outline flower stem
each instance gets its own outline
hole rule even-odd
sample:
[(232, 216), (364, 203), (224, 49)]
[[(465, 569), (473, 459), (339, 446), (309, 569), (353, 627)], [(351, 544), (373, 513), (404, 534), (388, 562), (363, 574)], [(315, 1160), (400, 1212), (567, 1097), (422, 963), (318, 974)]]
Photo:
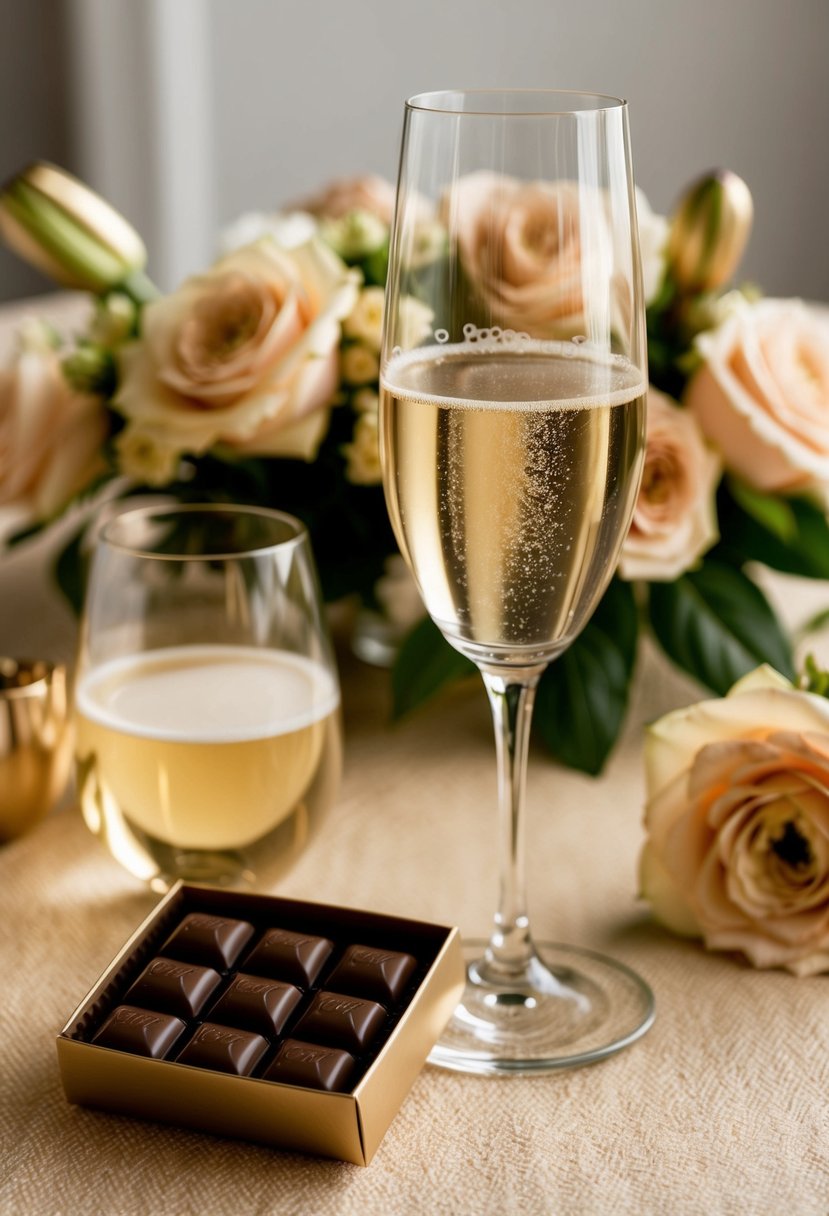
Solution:
[(142, 270), (136, 269), (129, 272), (125, 278), (119, 282), (115, 289), (127, 296), (140, 307), (159, 298), (162, 293)]

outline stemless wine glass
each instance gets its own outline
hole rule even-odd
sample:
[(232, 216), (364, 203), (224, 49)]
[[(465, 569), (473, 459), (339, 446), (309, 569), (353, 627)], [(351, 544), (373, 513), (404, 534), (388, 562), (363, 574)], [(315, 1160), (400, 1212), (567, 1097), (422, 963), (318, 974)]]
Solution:
[(103, 527), (96, 544), (82, 629), (75, 698), (78, 787), (84, 821), (125, 868), (161, 892), (178, 878), (221, 885), (270, 886), (298, 854), (333, 801), (340, 774), (342, 747), (337, 673), (324, 620), (315, 570), (305, 527), (293, 517), (267, 509), (221, 505), (155, 506), (120, 513)]
[[(430, 1059), (435, 1063), (471, 1072), (531, 1073), (593, 1062), (637, 1039), (653, 1021), (653, 998), (647, 986), (624, 965), (587, 951), (532, 941), (524, 892), (522, 808), (533, 700), (539, 676), (582, 629), (610, 580), (634, 507), (643, 463), (646, 382), (645, 326), (626, 104), (609, 97), (548, 91), (446, 91), (417, 96), (407, 103), (388, 281), (381, 374), (381, 439), (386, 497), (396, 536), (431, 616), (449, 642), (479, 666), (495, 724), (502, 845), (500, 900), (490, 941), (467, 945), (468, 981), (462, 1002)], [(424, 246), (434, 247), (436, 224), (442, 229), (443, 253), (425, 258)]]

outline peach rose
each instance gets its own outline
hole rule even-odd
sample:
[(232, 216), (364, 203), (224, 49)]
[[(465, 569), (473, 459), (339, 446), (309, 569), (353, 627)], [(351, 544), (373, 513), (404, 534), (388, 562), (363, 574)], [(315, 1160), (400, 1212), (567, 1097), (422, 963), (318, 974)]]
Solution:
[(30, 320), (20, 331), (17, 350), (0, 372), (0, 534), (52, 517), (106, 468), (102, 450), (108, 431), (105, 411), (99, 398), (74, 391), (68, 384), (45, 326)]
[(322, 218), (339, 219), (354, 211), (363, 211), (375, 216), (388, 226), (392, 220), (395, 203), (395, 187), (380, 175), (369, 174), (361, 176), (333, 180), (318, 194), (304, 200), (296, 208)]
[(741, 951), (756, 967), (783, 967), (801, 976), (829, 970), (829, 700), (797, 690), (766, 666), (739, 681), (725, 698), (706, 701), (667, 715), (649, 729), (645, 747), (648, 839), (641, 859), (641, 888), (659, 921), (677, 932), (703, 937), (708, 949)]
[[(144, 452), (144, 466), (169, 466), (170, 453), (202, 453), (219, 443), (247, 455), (288, 455), (311, 460), (326, 430), (329, 406), (338, 383), (338, 349), (342, 319), (350, 313), (357, 296), (359, 276), (350, 270), (329, 250), (315, 241), (288, 251), (269, 240), (263, 240), (224, 257), (206, 274), (187, 280), (178, 291), (145, 307), (141, 340), (126, 345), (119, 355), (121, 378), (114, 404), (129, 421), (119, 448), (121, 455)], [(146, 459), (149, 449), (166, 457)]]
[(575, 184), (538, 182), (528, 183), (488, 171), (477, 171), (459, 179), (444, 202), (444, 222), (457, 234), (460, 258), (465, 272), (499, 324), (541, 336), (564, 333), (579, 325), (583, 309), (579, 193)]
[(721, 450), (726, 466), (760, 491), (793, 491), (829, 488), (829, 320), (825, 314), (797, 300), (764, 299), (737, 307), (717, 329), (700, 334), (696, 344), (705, 362), (688, 383), (684, 401), (707, 435)]
[[(485, 170), (462, 177), (444, 200), (442, 218), (457, 231), (460, 255), (465, 271), (500, 324), (529, 331), (535, 336), (570, 335), (584, 324), (582, 249), (585, 223), (589, 223), (590, 251), (604, 261), (609, 272), (613, 259), (608, 197), (597, 189), (590, 207), (587, 194), (573, 182), (525, 182)], [(657, 294), (664, 275), (668, 225), (665, 218), (653, 212), (643, 191), (636, 190), (645, 303), (649, 303)], [(626, 283), (618, 280), (612, 308), (629, 309)]]
[(622, 549), (618, 570), (623, 579), (672, 580), (694, 565), (699, 558), (718, 538), (714, 496), (721, 470), (720, 459), (706, 445), (695, 419), (663, 393), (650, 387), (648, 394), (647, 442), (642, 482), (629, 532)]

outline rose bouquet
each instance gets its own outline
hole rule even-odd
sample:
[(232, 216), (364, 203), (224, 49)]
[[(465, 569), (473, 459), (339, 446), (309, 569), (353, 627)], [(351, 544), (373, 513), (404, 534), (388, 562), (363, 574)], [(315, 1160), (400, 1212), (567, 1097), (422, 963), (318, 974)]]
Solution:
[[(179, 499), (268, 503), (299, 515), (309, 526), (327, 599), (356, 595), (406, 630), (393, 675), (396, 708), (403, 713), (474, 669), (425, 618), (395, 547), (381, 488), (378, 436), (379, 350), (394, 188), (378, 177), (342, 182), (284, 212), (244, 216), (224, 234), (218, 262), (168, 295), (158, 294), (144, 274), (146, 255), (138, 235), (101, 199), (57, 169), (37, 164), (10, 182), (0, 194), (0, 232), (11, 246), (61, 283), (93, 293), (94, 313), (82, 334), (68, 339), (30, 322), (0, 380), (0, 530), (13, 542), (61, 514), (72, 501), (102, 489), (119, 496), (161, 491)], [(722, 172), (689, 187), (670, 221), (653, 214), (641, 192), (638, 197), (651, 382), (644, 476), (631, 530), (613, 580), (587, 627), (543, 678), (537, 698), (536, 727), (560, 761), (589, 772), (599, 772), (623, 722), (642, 629), (648, 628), (673, 662), (718, 694), (762, 661), (792, 677), (790, 641), (752, 575), (752, 562), (815, 578), (829, 577), (829, 533), (825, 505), (829, 472), (829, 321), (799, 301), (763, 300), (756, 291), (729, 286), (750, 230), (752, 198), (740, 178)], [(462, 209), (464, 241), (448, 251), (440, 210), (448, 200), (423, 200), (411, 263), (405, 345), (434, 340), (431, 312), (418, 300), (418, 276), (439, 273), (452, 256), (467, 285), (471, 315), (486, 316), (488, 300), (532, 336), (571, 337), (580, 331), (580, 214), (567, 188), (476, 173), (462, 182), (450, 205)], [(59, 583), (75, 603), (82, 592), (82, 531), (57, 561)]]

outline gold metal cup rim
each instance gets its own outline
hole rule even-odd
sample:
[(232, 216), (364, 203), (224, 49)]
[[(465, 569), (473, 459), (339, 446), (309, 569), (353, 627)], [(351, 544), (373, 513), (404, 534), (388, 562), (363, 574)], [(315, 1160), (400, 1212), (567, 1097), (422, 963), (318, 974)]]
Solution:
[(0, 698), (22, 698), (41, 695), (50, 682), (63, 670), (62, 665), (39, 659), (19, 659), (0, 655)]

